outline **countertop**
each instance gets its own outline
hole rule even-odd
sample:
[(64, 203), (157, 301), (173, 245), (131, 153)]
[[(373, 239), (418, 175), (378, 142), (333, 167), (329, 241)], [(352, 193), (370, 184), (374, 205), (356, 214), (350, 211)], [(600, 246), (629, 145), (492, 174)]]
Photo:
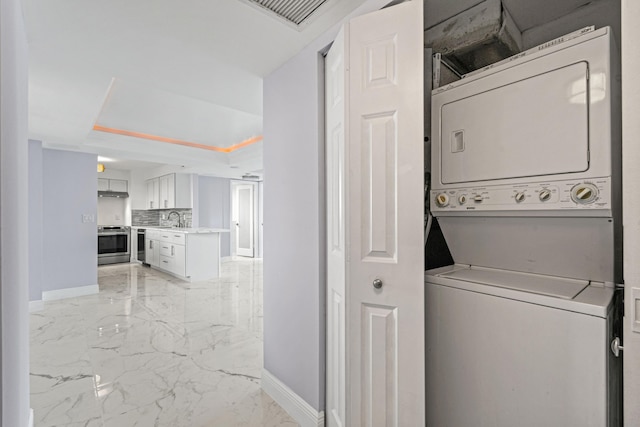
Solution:
[(192, 228), (170, 227), (144, 226), (132, 226), (131, 229), (136, 229), (143, 228), (147, 230), (164, 231), (177, 232), (187, 234), (202, 234), (221, 233), (230, 232), (230, 229), (209, 228), (205, 227)]

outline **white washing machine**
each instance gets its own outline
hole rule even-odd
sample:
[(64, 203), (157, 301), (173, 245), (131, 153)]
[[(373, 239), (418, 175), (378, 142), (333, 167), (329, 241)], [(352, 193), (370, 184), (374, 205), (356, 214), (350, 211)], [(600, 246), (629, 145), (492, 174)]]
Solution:
[(443, 427), (555, 426), (570, 427), (598, 427), (610, 425), (609, 401), (617, 386), (610, 373), (619, 363), (609, 349), (614, 327), (613, 289), (600, 283), (488, 268), (455, 265), (431, 271), (426, 277), (427, 393), (427, 425)]
[(431, 205), (456, 265), (426, 271), (427, 425), (434, 427), (503, 427), (526, 426), (599, 427), (620, 425), (620, 361), (609, 348), (620, 316), (615, 284), (621, 277), (621, 233), (619, 99), (613, 39), (608, 28), (597, 30), (590, 28), (561, 38), (482, 70), (433, 92), (432, 105), (433, 128)]

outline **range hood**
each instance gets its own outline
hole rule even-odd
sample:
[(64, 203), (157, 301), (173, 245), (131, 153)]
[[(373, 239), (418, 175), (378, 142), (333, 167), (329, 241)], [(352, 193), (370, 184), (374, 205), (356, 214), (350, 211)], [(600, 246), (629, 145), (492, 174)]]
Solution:
[(98, 191), (98, 197), (103, 197), (124, 198), (128, 198), (129, 196), (128, 192), (110, 191)]

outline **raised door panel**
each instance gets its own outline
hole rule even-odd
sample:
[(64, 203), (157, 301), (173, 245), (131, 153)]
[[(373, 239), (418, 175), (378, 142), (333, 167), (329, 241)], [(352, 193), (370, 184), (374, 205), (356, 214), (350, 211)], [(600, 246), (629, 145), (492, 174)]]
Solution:
[(346, 259), (345, 244), (345, 213), (346, 209), (345, 190), (345, 164), (346, 160), (345, 133), (346, 94), (345, 87), (346, 76), (345, 55), (346, 50), (345, 41), (346, 31), (343, 27), (325, 58), (326, 160), (327, 222), (327, 338), (327, 401), (326, 406), (328, 427), (346, 427), (346, 344), (345, 301), (346, 297), (345, 276)]
[[(423, 216), (424, 156), (422, 1), (414, 0), (353, 19), (350, 23), (349, 50), (349, 177), (347, 198), (350, 202), (347, 220), (349, 256), (347, 279), (349, 294), (347, 305), (348, 344), (349, 425), (392, 426), (423, 426), (425, 422), (424, 343), (424, 292), (423, 279), (424, 263)], [(373, 286), (378, 279), (382, 287)]]

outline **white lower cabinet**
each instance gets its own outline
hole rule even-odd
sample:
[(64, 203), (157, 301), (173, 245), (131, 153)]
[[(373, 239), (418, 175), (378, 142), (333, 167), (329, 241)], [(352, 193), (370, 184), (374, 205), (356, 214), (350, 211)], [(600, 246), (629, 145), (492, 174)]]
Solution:
[(159, 267), (174, 274), (181, 276), (186, 276), (186, 272), (185, 268), (186, 262), (185, 258), (186, 254), (185, 245), (178, 244), (174, 243), (169, 240), (164, 240), (161, 236), (160, 243), (160, 260)]
[(159, 267), (160, 261), (160, 243), (158, 239), (158, 233), (154, 231), (147, 230), (145, 238), (145, 262), (152, 266)]
[(205, 232), (181, 231), (174, 229), (148, 229), (146, 233), (146, 262), (151, 266), (189, 281), (209, 279), (219, 277), (220, 273), (220, 232), (228, 232), (228, 230), (209, 230)]

